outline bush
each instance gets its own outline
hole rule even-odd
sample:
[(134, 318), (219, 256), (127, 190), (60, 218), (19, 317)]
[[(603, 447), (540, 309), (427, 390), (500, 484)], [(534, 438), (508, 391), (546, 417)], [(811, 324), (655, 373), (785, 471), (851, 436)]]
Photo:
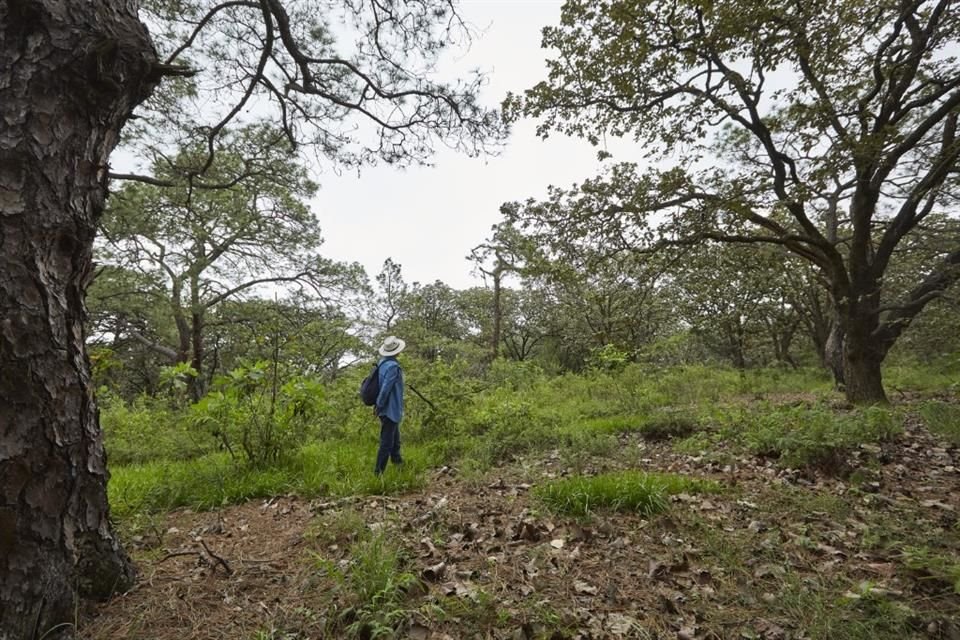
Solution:
[(294, 379), (281, 385), (275, 371), (271, 372), (269, 363), (259, 362), (252, 366), (237, 368), (217, 381), (216, 389), (190, 408), (190, 421), (198, 431), (210, 434), (236, 459), (242, 459), (256, 466), (264, 466), (277, 461), (282, 455), (294, 453), (306, 440), (308, 429), (325, 410), (322, 384), (305, 378)]
[(164, 459), (169, 460), (180, 460), (193, 458), (210, 451), (211, 447), (209, 440), (197, 436), (189, 427), (183, 411), (171, 408), (164, 402), (142, 395), (129, 403), (101, 388), (98, 394), (100, 410), (100, 423), (103, 430), (108, 458), (111, 464), (135, 464)]
[(687, 438), (701, 427), (696, 418), (689, 410), (681, 409), (668, 409), (664, 408), (652, 413), (640, 425), (639, 431), (645, 439), (655, 441), (677, 438)]
[(701, 428), (698, 420), (690, 410), (685, 408), (677, 409), (659, 408), (643, 415), (622, 415), (593, 418), (577, 423), (580, 428), (589, 431), (595, 431), (603, 433), (640, 433), (645, 439), (654, 441), (675, 438), (685, 438)]
[(523, 391), (530, 390), (545, 380), (544, 372), (540, 366), (535, 363), (527, 361), (514, 361), (498, 358), (491, 365), (486, 375), (486, 381), (494, 388), (505, 388), (515, 391)]
[(555, 447), (558, 437), (558, 418), (547, 411), (535, 408), (533, 404), (516, 394), (500, 388), (483, 398), (467, 418), (467, 433), (479, 439), (467, 454), (485, 465), (507, 462), (531, 450)]

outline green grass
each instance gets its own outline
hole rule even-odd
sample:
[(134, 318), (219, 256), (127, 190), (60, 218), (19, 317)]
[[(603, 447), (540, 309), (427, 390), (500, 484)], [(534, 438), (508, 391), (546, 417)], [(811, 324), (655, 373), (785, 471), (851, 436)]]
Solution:
[(960, 445), (960, 405), (939, 401), (928, 401), (921, 405), (919, 411), (928, 429), (932, 432), (942, 437), (953, 445)]
[[(284, 493), (336, 496), (406, 491), (423, 485), (425, 469), (446, 464), (480, 472), (522, 457), (534, 457), (559, 449), (565, 464), (578, 472), (615, 457), (620, 445), (614, 435), (626, 432), (640, 433), (646, 439), (677, 439), (679, 450), (709, 449), (722, 439), (756, 454), (779, 457), (785, 466), (834, 465), (855, 445), (887, 439), (899, 433), (899, 417), (881, 409), (840, 413), (821, 403), (797, 407), (780, 407), (757, 402), (743, 403), (744, 393), (760, 396), (788, 389), (809, 391), (829, 388), (829, 379), (820, 371), (772, 369), (744, 372), (693, 365), (657, 371), (631, 364), (621, 371), (558, 376), (513, 376), (510, 370), (499, 371), (498, 385), (466, 394), (454, 368), (421, 371), (428, 393), (439, 409), (435, 412), (411, 399), (411, 414), (403, 429), (406, 466), (401, 470), (391, 468), (381, 481), (370, 472), (377, 447), (375, 426), (367, 408), (358, 404), (353, 380), (336, 384), (324, 395), (329, 406), (311, 430), (324, 440), (300, 448), (259, 470), (233, 461), (221, 452), (197, 456), (197, 448), (176, 444), (185, 433), (169, 431), (170, 416), (155, 403), (112, 404), (107, 445), (111, 463), (110, 497), (114, 515), (121, 519), (141, 511), (146, 514), (187, 506), (203, 509)], [(939, 402), (924, 409), (931, 427), (949, 435), (953, 409)], [(157, 437), (144, 437), (144, 450), (136, 452), (134, 433), (142, 431)], [(117, 467), (118, 459), (131, 462)]]
[(901, 391), (926, 392), (942, 392), (946, 390), (960, 391), (960, 373), (955, 363), (940, 366), (923, 366), (909, 363), (903, 364), (888, 363), (883, 368), (883, 376), (884, 384), (891, 399), (895, 398), (897, 392)]
[(728, 439), (739, 442), (756, 455), (778, 458), (783, 465), (794, 468), (815, 466), (827, 470), (841, 470), (849, 451), (861, 444), (874, 443), (889, 440), (902, 433), (903, 417), (896, 411), (879, 406), (847, 412), (838, 412), (828, 407), (815, 405), (783, 406), (755, 405), (748, 408), (732, 408), (715, 412), (715, 419), (719, 422), (721, 434)]
[(235, 463), (224, 453), (212, 454), (188, 461), (165, 461), (112, 468), (108, 492), (113, 515), (121, 520), (134, 514), (161, 512), (184, 506), (200, 509), (211, 509), (224, 504), (237, 503), (256, 498), (293, 493), (304, 497), (360, 495), (402, 492), (419, 488), (424, 482), (424, 472), (430, 461), (423, 447), (404, 447), (405, 464), (400, 468), (390, 465), (384, 476), (376, 477), (372, 471), (377, 443), (328, 442), (304, 447), (293, 456), (269, 468), (257, 468)]
[(960, 594), (960, 561), (956, 557), (948, 556), (939, 551), (926, 546), (905, 546), (902, 551), (902, 555), (905, 565), (918, 574), (918, 580), (926, 584), (929, 590), (935, 591), (952, 590), (955, 594)]
[(365, 528), (359, 531), (349, 550), (349, 563), (345, 566), (328, 560), (318, 553), (314, 555), (315, 566), (319, 574), (333, 582), (325, 594), (332, 599), (341, 599), (346, 605), (337, 618), (331, 621), (330, 631), (338, 637), (377, 638), (394, 638), (397, 630), (414, 612), (408, 605), (408, 592), (419, 580), (408, 569), (409, 561), (407, 555), (398, 543), (382, 531), (372, 532)]
[(715, 492), (721, 489), (715, 482), (676, 475), (625, 471), (588, 477), (576, 477), (559, 480), (537, 487), (534, 492), (549, 508), (558, 513), (576, 516), (587, 516), (599, 510), (630, 512), (651, 515), (667, 509), (669, 494)]

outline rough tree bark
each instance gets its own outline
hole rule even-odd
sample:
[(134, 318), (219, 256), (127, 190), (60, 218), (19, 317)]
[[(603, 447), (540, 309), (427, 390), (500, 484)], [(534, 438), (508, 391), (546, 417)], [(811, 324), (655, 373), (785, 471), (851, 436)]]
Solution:
[(104, 597), (131, 584), (134, 571), (110, 526), (106, 492), (107, 475), (102, 439), (84, 344), (84, 293), (92, 272), (91, 254), (96, 221), (104, 206), (107, 160), (126, 119), (152, 88), (155, 53), (134, 1), (0, 0), (0, 604), (0, 640), (70, 638), (76, 597)]

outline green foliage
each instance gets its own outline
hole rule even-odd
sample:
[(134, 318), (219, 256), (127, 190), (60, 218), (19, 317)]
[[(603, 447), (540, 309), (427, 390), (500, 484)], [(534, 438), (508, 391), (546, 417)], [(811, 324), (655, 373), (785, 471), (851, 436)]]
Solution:
[(345, 631), (352, 637), (375, 638), (392, 638), (410, 613), (405, 604), (408, 589), (417, 582), (416, 576), (405, 569), (409, 560), (395, 541), (388, 539), (386, 534), (380, 531), (372, 533), (365, 528), (350, 546), (350, 563), (344, 568), (328, 561), (318, 554), (315, 558), (317, 568), (333, 580), (335, 592), (328, 595), (344, 597), (349, 606), (339, 617)]
[(953, 445), (960, 445), (960, 405), (941, 401), (928, 401), (920, 406), (920, 414), (929, 430), (941, 436)]
[[(598, 469), (598, 461), (616, 460), (622, 446), (616, 436), (629, 431), (651, 439), (676, 438), (678, 450), (710, 456), (730, 455), (729, 443), (760, 455), (774, 456), (791, 466), (816, 465), (840, 468), (847, 453), (859, 444), (889, 439), (900, 432), (899, 413), (881, 408), (838, 413), (823, 402), (784, 407), (757, 401), (767, 390), (824, 381), (818, 374), (774, 369), (743, 374), (731, 370), (694, 367), (655, 371), (631, 363), (618, 372), (593, 371), (582, 375), (542, 376), (527, 363), (499, 362), (482, 379), (467, 376), (467, 362), (425, 362), (409, 359), (405, 364), (408, 382), (414, 382), (435, 405), (431, 407), (410, 393), (402, 431), (406, 463), (377, 478), (371, 471), (380, 433), (376, 418), (358, 399), (357, 386), (367, 367), (354, 367), (329, 384), (296, 377), (278, 386), (271, 431), (260, 431), (270, 416), (273, 372), (262, 364), (237, 370), (218, 383), (217, 389), (184, 415), (155, 400), (127, 404), (105, 397), (103, 416), (113, 475), (109, 490), (115, 514), (122, 518), (186, 505), (204, 509), (245, 499), (293, 492), (306, 496), (338, 496), (401, 492), (423, 486), (427, 469), (450, 464), (469, 474), (522, 457), (536, 458), (558, 453), (563, 465), (577, 472)], [(209, 433), (223, 429), (227, 436), (214, 440)], [(207, 453), (218, 442), (225, 449), (215, 454)], [(225, 448), (229, 442), (237, 459)]]
[(717, 414), (722, 430), (743, 442), (749, 450), (758, 455), (779, 458), (784, 465), (791, 467), (815, 466), (834, 471), (843, 470), (847, 454), (858, 445), (889, 440), (902, 432), (902, 417), (895, 411), (877, 406), (841, 414), (825, 407), (800, 405), (788, 407), (772, 407), (731, 410)]
[(641, 433), (646, 440), (661, 440), (673, 438), (685, 438), (700, 428), (699, 420), (692, 410), (685, 408), (676, 409), (664, 407), (658, 407), (645, 414), (635, 415), (621, 415), (592, 418), (579, 423), (580, 428), (605, 433)]
[(249, 367), (239, 367), (217, 381), (217, 388), (191, 407), (190, 420), (196, 429), (205, 431), (214, 437), (230, 454), (256, 466), (264, 466), (296, 451), (305, 441), (309, 428), (324, 411), (323, 386), (314, 380), (296, 379), (281, 385), (276, 372), (267, 362), (259, 362)]
[(408, 388), (406, 396), (405, 433), (411, 441), (430, 441), (440, 438), (447, 438), (463, 431), (465, 416), (475, 402), (477, 394), (483, 387), (483, 381), (470, 371), (470, 363), (462, 359), (431, 361), (405, 360), (405, 379), (410, 385), (415, 386), (432, 405), (428, 404)]
[(885, 384), (891, 389), (898, 391), (909, 390), (937, 394), (951, 391), (955, 392), (960, 391), (960, 359), (959, 355), (952, 359), (945, 359), (940, 361), (935, 365), (925, 365), (903, 358), (887, 363), (884, 368), (884, 376)]
[(592, 350), (588, 359), (588, 365), (590, 368), (607, 371), (615, 371), (620, 370), (625, 367), (629, 360), (630, 354), (612, 344), (607, 344)]
[(515, 391), (531, 391), (538, 385), (543, 383), (546, 379), (542, 368), (536, 362), (528, 361), (512, 361), (501, 358), (494, 360), (484, 377), (484, 381), (495, 388), (508, 388)]
[(423, 448), (404, 445), (405, 464), (400, 469), (390, 466), (385, 474), (379, 478), (373, 475), (373, 463), (377, 445), (376, 433), (367, 438), (331, 443), (323, 443), (306, 446), (266, 467), (240, 466), (226, 453), (218, 453), (183, 461), (156, 461), (143, 464), (114, 467), (108, 489), (109, 499), (114, 516), (121, 519), (140, 513), (160, 512), (183, 506), (205, 509), (256, 498), (295, 493), (304, 497), (391, 494), (419, 488), (424, 483), (424, 471), (435, 462)]
[(556, 443), (560, 448), (561, 459), (566, 467), (570, 468), (577, 474), (583, 473), (589, 463), (610, 458), (620, 447), (619, 441), (615, 435), (588, 431), (578, 429), (574, 430), (567, 429), (561, 435)]
[(648, 516), (664, 510), (668, 505), (667, 496), (681, 493), (717, 492), (721, 489), (716, 483), (677, 475), (645, 473), (636, 471), (627, 471), (588, 477), (575, 477), (560, 480), (536, 487), (535, 494), (550, 508), (560, 513), (578, 516), (587, 516), (599, 510), (635, 512)]
[(139, 396), (129, 403), (111, 393), (104, 387), (98, 391), (98, 401), (100, 409), (100, 421), (110, 462), (114, 465), (138, 464), (155, 460), (179, 460), (192, 458), (210, 451), (210, 443), (190, 429), (182, 411), (171, 407), (164, 400), (156, 400), (146, 396)]
[(317, 518), (311, 523), (307, 535), (314, 541), (316, 546), (324, 547), (336, 544), (343, 545), (351, 543), (366, 531), (366, 521), (362, 513), (352, 508), (349, 507), (330, 511)]
[(646, 440), (663, 440), (675, 438), (685, 438), (700, 428), (699, 423), (689, 410), (674, 410), (663, 408), (650, 414), (645, 421), (640, 424), (639, 431)]
[(477, 443), (471, 448), (469, 455), (473, 460), (483, 465), (507, 462), (531, 450), (549, 447), (557, 441), (557, 418), (548, 410), (540, 408), (520, 395), (505, 389), (499, 389), (485, 395), (467, 418), (468, 434), (477, 438)]
[(191, 386), (198, 376), (198, 372), (188, 363), (183, 362), (160, 368), (158, 379), (159, 395), (166, 398), (172, 405), (178, 408), (182, 408), (188, 405), (190, 401), (189, 395)]
[(924, 546), (907, 546), (901, 551), (906, 566), (919, 574), (919, 579), (929, 586), (933, 586), (933, 592), (944, 588), (960, 595), (960, 561), (955, 557), (948, 557), (934, 550)]
[[(955, 149), (943, 156), (923, 152), (954, 136), (949, 92), (926, 92), (930, 85), (954, 86), (960, 63), (951, 53), (960, 36), (960, 24), (930, 4), (871, 4), (871, 18), (864, 21), (862, 0), (816, 3), (677, 0), (567, 0), (561, 7), (560, 24), (544, 27), (542, 45), (551, 52), (544, 80), (519, 95), (509, 94), (503, 104), (506, 120), (537, 117), (539, 136), (561, 131), (599, 145), (605, 135), (637, 140), (657, 162), (606, 164), (602, 174), (566, 188), (550, 188), (545, 199), (504, 204), (505, 223), (523, 230), (528, 243), (571, 264), (621, 261), (624, 256), (662, 256), (675, 309), (705, 345), (740, 368), (749, 364), (761, 340), (770, 359), (795, 365), (790, 349), (796, 334), (806, 326), (811, 341), (822, 346), (831, 312), (840, 314), (850, 349), (874, 354), (866, 369), (846, 372), (864, 379), (845, 386), (851, 402), (869, 404), (886, 399), (879, 383), (880, 361), (919, 312), (956, 318), (955, 306), (927, 293), (930, 282), (948, 288), (958, 280), (951, 254), (956, 248), (956, 216), (937, 217), (958, 193), (950, 172), (960, 161)], [(836, 238), (870, 238), (875, 251), (855, 251)], [(872, 184), (856, 178), (858, 166), (884, 166)], [(792, 70), (791, 79), (784, 87), (767, 82), (769, 70)], [(836, 202), (851, 203), (850, 215), (836, 216)], [(901, 51), (912, 51), (913, 65), (902, 67)], [(887, 78), (895, 76), (898, 89), (888, 91)], [(703, 162), (720, 156), (725, 163)]]

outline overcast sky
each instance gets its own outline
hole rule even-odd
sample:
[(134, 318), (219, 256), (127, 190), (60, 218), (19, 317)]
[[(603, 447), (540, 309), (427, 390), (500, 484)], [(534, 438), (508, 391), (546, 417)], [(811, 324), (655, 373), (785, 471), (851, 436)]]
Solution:
[[(500, 156), (472, 159), (446, 151), (434, 157), (434, 167), (399, 170), (390, 166), (367, 168), (360, 173), (339, 176), (328, 173), (319, 176), (321, 189), (313, 204), (325, 237), (323, 253), (333, 259), (363, 264), (372, 280), (388, 256), (402, 265), (403, 277), (408, 283), (441, 280), (452, 287), (463, 288), (479, 284), (464, 256), (489, 235), (490, 227), (500, 220), (499, 209), (503, 202), (543, 196), (549, 184), (566, 185), (596, 175), (600, 167), (595, 149), (586, 142), (553, 135), (546, 142), (535, 137), (533, 121), (515, 124), (510, 140)], [(542, 26), (558, 23), (561, 0), (460, 0), (461, 14), (481, 32), (469, 51), (456, 57), (455, 63), (464, 69), (479, 68), (489, 73), (489, 84), (482, 95), (483, 103), (498, 106), (508, 91), (520, 92), (545, 78), (545, 51), (540, 48)]]

